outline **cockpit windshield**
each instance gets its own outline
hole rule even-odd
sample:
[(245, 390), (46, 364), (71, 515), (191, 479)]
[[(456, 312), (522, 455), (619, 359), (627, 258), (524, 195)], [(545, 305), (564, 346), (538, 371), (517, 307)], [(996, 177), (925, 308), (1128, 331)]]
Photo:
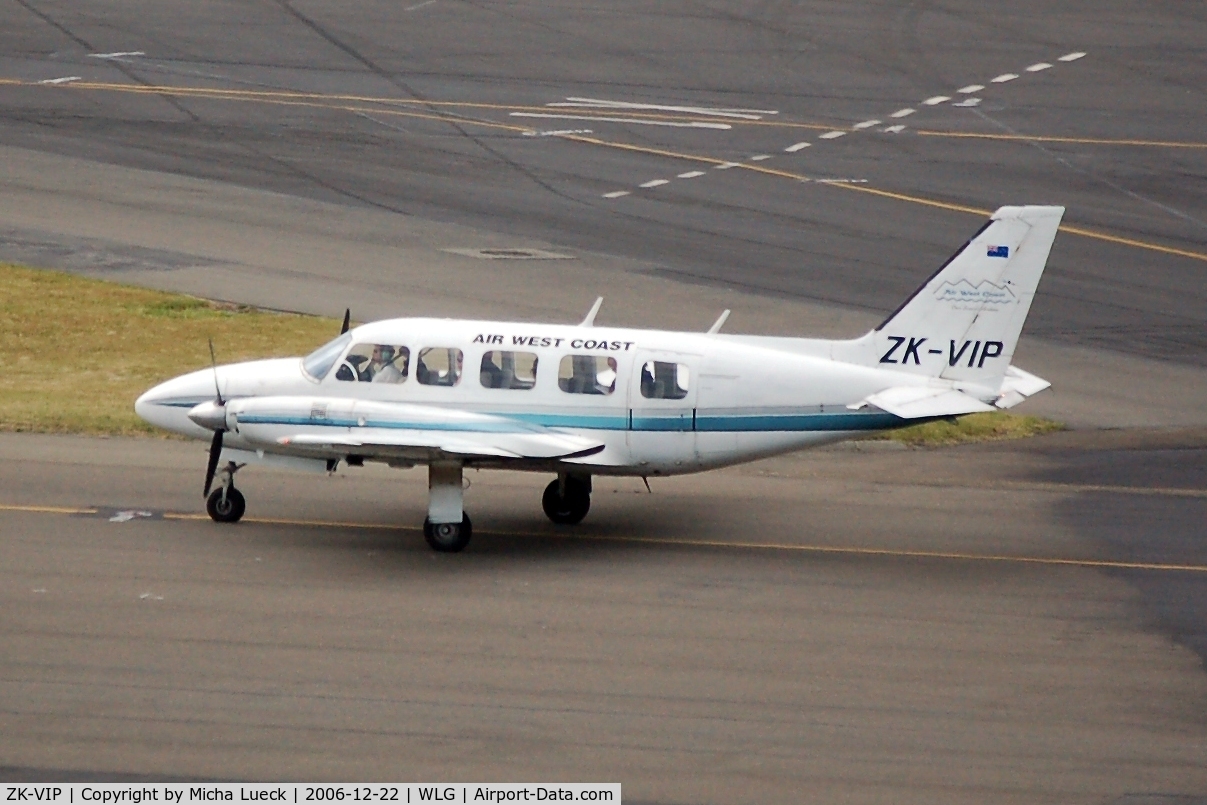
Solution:
[(317, 381), (321, 381), (331, 369), (339, 357), (349, 345), (352, 339), (351, 333), (344, 333), (316, 350), (303, 359), (303, 369), (308, 376)]

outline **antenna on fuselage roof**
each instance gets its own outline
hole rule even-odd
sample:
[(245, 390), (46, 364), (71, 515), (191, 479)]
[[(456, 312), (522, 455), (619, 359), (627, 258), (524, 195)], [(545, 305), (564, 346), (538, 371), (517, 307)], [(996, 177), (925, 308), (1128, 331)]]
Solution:
[(601, 307), (604, 300), (602, 296), (597, 298), (584, 320), (581, 322), (580, 327), (589, 327), (593, 326), (595, 318)]
[(730, 309), (725, 309), (718, 318), (708, 330), (706, 334), (714, 334), (718, 333), (731, 313)]

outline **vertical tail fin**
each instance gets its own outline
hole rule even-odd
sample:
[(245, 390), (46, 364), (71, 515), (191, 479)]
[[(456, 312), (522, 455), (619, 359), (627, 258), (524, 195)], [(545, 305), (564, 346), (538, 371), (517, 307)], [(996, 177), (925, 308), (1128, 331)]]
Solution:
[(1005, 376), (1065, 208), (1057, 206), (1014, 206), (997, 209), (988, 222), (941, 268), (874, 331), (835, 350), (835, 358), (953, 380), (968, 381), (996, 388)]

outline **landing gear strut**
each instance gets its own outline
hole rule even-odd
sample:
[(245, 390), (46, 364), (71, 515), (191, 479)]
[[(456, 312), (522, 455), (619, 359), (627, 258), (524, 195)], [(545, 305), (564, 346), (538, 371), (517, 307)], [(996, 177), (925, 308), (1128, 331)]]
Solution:
[(246, 504), (245, 497), (233, 486), (233, 479), (235, 472), (242, 466), (229, 461), (219, 475), (220, 486), (207, 497), (206, 508), (208, 513), (215, 522), (234, 523), (241, 519), (245, 512)]
[(582, 521), (590, 509), (591, 476), (573, 476), (559, 473), (559, 477), (547, 486), (542, 497), (542, 505), (545, 513), (555, 524), (573, 525)]
[(429, 466), (429, 510), (424, 525), (424, 536), (430, 547), (438, 552), (459, 552), (467, 546), (472, 535), (472, 523), (463, 510), (462, 464), (458, 462), (432, 462)]

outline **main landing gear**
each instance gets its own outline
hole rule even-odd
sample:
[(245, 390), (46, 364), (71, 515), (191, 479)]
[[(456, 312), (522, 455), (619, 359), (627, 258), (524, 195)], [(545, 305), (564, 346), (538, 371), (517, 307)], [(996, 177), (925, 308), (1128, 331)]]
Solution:
[(591, 480), (590, 476), (574, 476), (559, 473), (559, 477), (547, 486), (542, 497), (542, 506), (549, 519), (556, 524), (573, 525), (582, 521), (590, 509)]
[(206, 505), (207, 513), (215, 522), (232, 523), (237, 522), (245, 514), (246, 504), (244, 496), (233, 485), (233, 476), (241, 466), (229, 461), (219, 475), (220, 486), (208, 495)]
[(459, 552), (467, 546), (472, 536), (472, 525), (469, 517), (463, 512), (463, 495), (462, 464), (458, 462), (434, 462), (429, 465), (429, 502), (428, 515), (424, 523), (424, 536), (430, 547), (439, 552)]

